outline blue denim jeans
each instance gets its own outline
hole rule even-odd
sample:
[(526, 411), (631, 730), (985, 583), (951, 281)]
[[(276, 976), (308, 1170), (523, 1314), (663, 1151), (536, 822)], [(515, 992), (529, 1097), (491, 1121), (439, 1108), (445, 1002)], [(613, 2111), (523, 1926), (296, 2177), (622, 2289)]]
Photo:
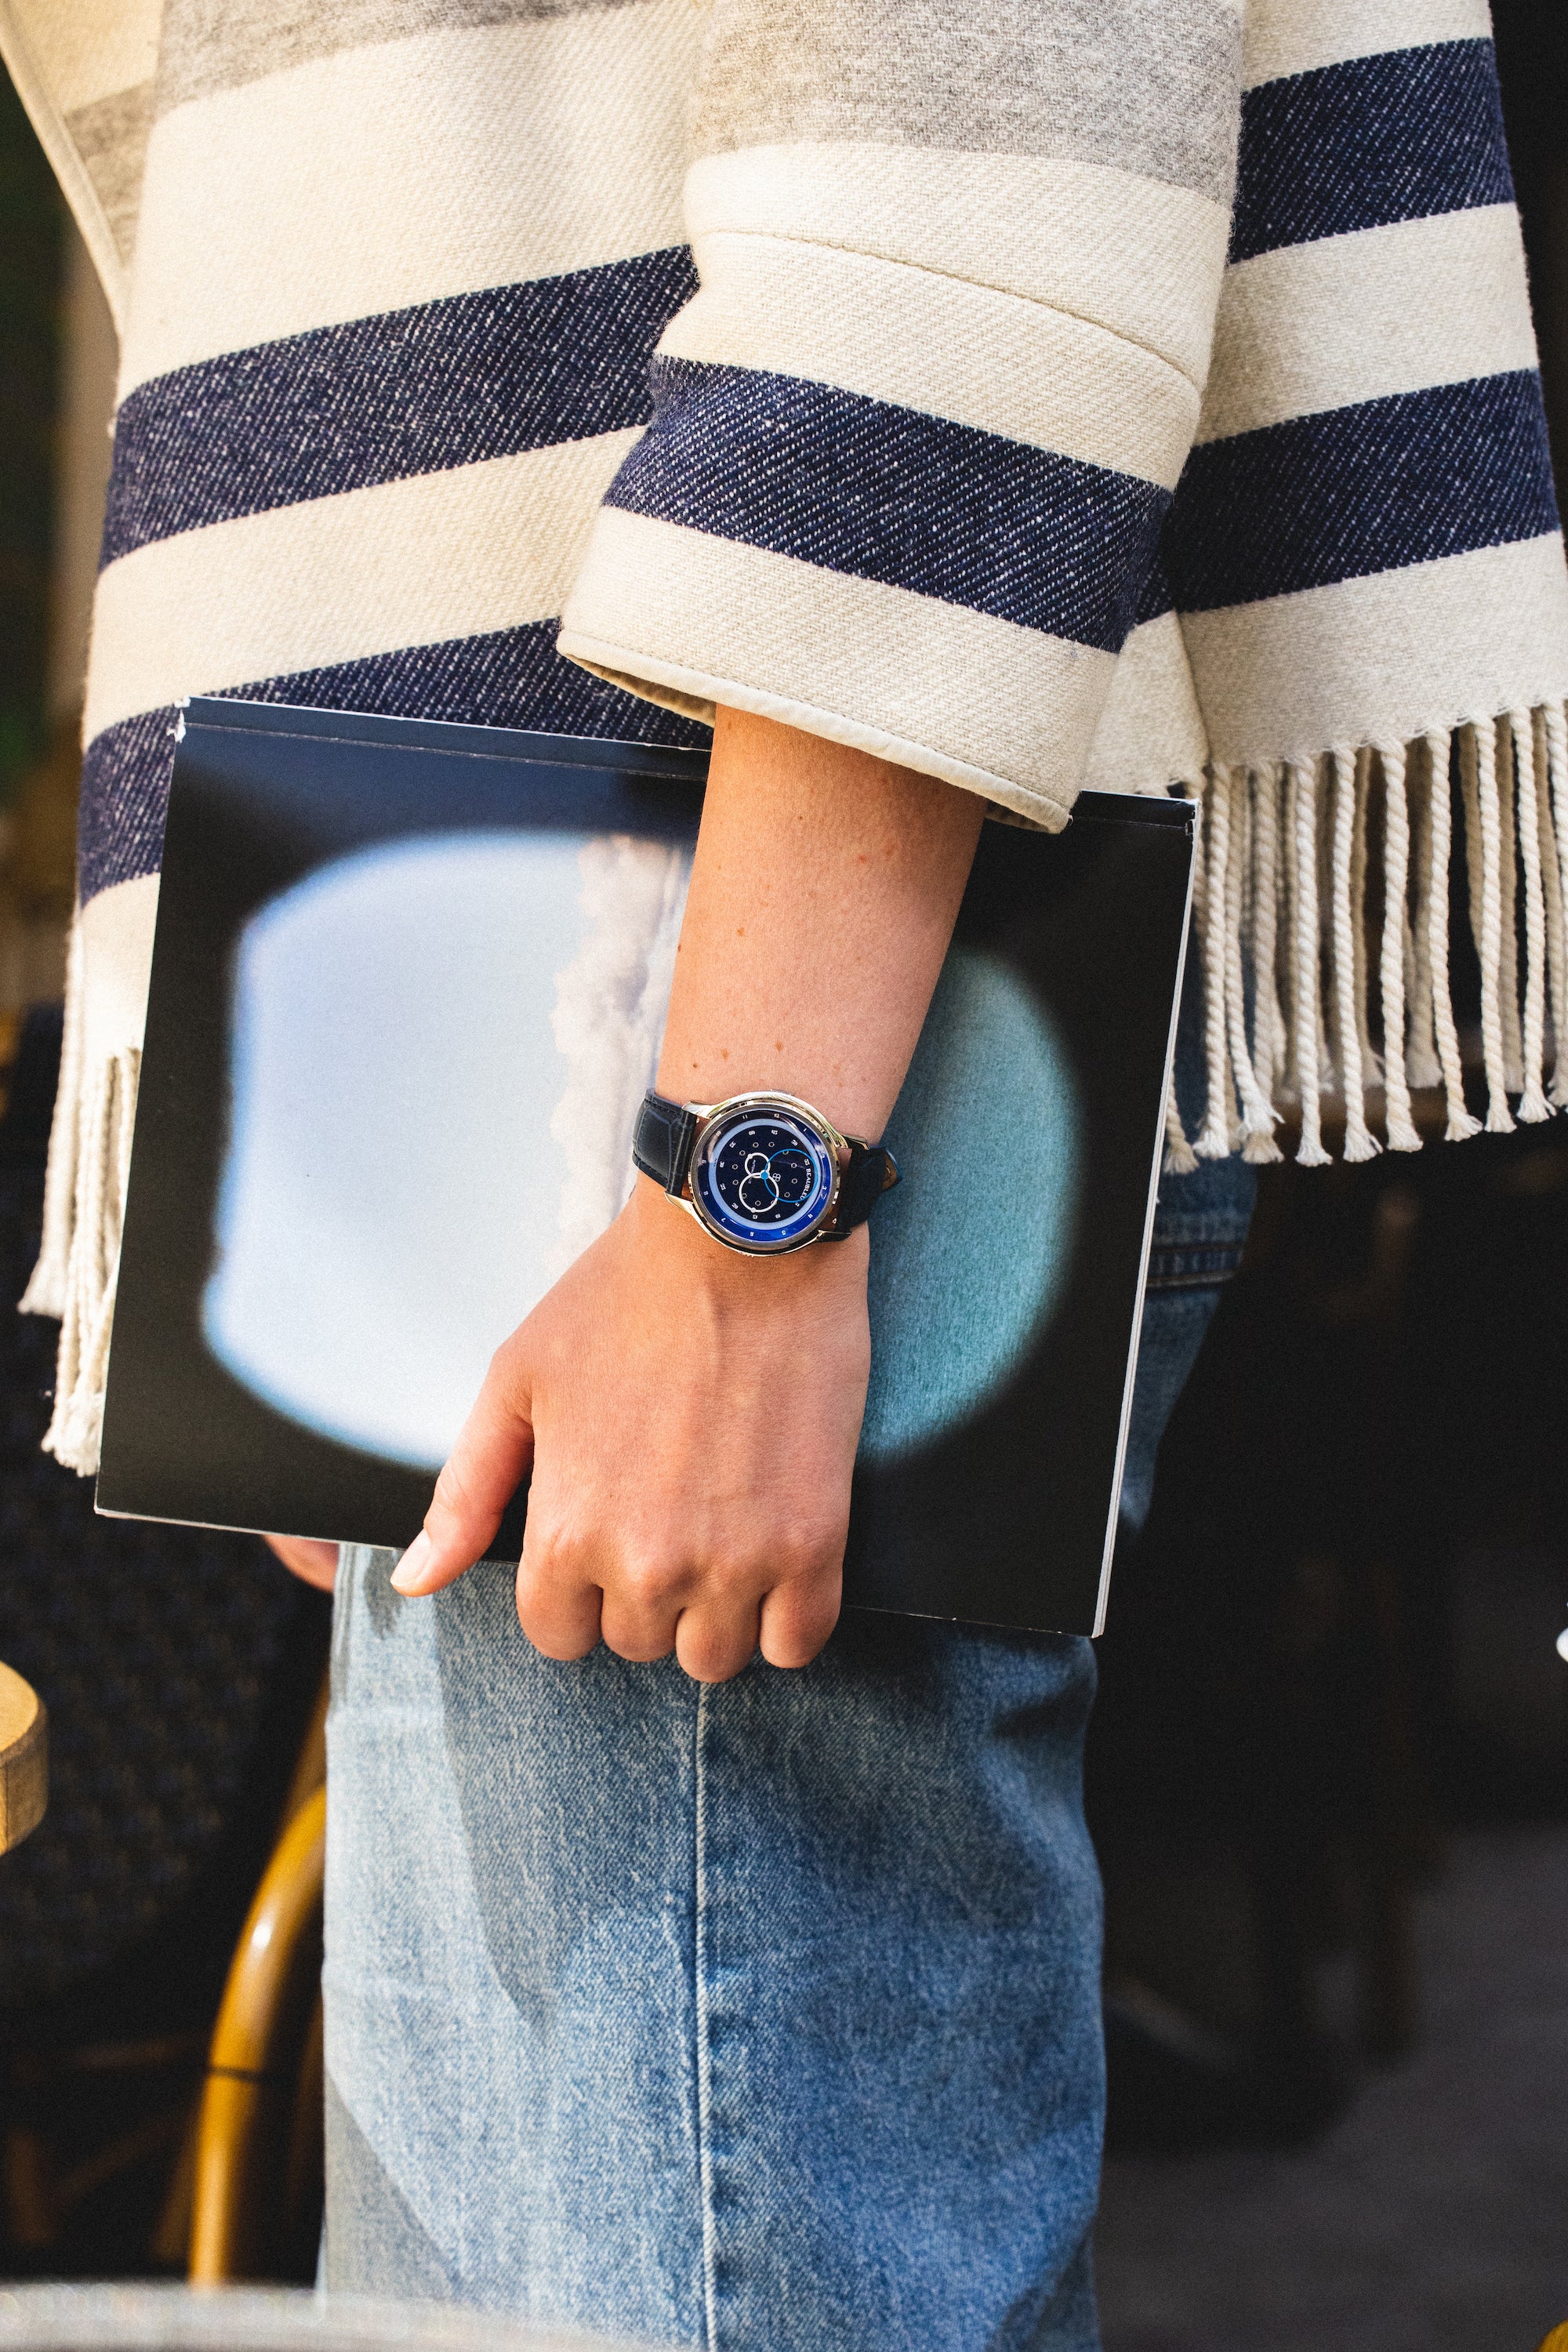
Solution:
[[(1103, 2116), (1099, 1879), (1081, 1811), (1081, 1745), (1096, 1674), (1090, 1644), (849, 1613), (816, 1664), (794, 1674), (758, 1663), (726, 1686), (700, 1689), (672, 1662), (630, 1665), (601, 1649), (575, 1665), (543, 1660), (519, 1632), (509, 1570), (488, 1565), (434, 1600), (402, 1602), (387, 1585), (391, 1554), (347, 1550), (339, 1580), (330, 1738), (327, 1951), (328, 2286), (470, 2303), (723, 2352), (1090, 2352), (1098, 2342), (1089, 2253)], [(1247, 1226), (1253, 1173), (1235, 1161), (1165, 1184), (1126, 1477), (1131, 1517), (1146, 1508), (1159, 1436)]]

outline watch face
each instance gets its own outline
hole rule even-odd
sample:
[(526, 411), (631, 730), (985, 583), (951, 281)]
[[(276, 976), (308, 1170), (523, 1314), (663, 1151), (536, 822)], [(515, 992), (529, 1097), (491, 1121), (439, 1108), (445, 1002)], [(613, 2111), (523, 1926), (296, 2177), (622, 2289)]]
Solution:
[(726, 1239), (760, 1254), (800, 1244), (820, 1223), (833, 1195), (836, 1164), (829, 1148), (813, 1127), (784, 1106), (766, 1104), (735, 1110), (712, 1121), (691, 1169), (691, 1195), (704, 1221)]

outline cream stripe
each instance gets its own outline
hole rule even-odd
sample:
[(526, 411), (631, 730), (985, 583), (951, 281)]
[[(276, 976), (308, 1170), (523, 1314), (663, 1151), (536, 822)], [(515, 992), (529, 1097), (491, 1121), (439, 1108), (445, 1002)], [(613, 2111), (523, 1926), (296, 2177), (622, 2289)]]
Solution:
[(1055, 828), (1066, 819), (1114, 667), (1113, 657), (979, 613), (619, 509), (605, 509), (568, 605), (560, 649), (591, 667), (675, 708), (708, 716), (715, 700), (763, 712), (964, 786)]
[(1243, 82), (1246, 87), (1343, 60), (1413, 46), (1492, 36), (1487, 0), (1250, 0), (1245, 22)]
[(176, 109), (155, 126), (149, 149), (121, 391), (177, 366), (321, 326), (498, 284), (582, 268), (684, 241), (679, 191), (685, 109), (703, 16), (689, 0), (654, 0), (654, 4), (539, 21), (429, 34), (331, 57)]
[(1184, 616), (1182, 625), (1215, 759), (1255, 765), (1278, 757), (1308, 761), (1330, 745), (1412, 740), (1429, 730), (1563, 698), (1568, 683), (1568, 578), (1561, 537), (1554, 534), (1222, 611)]
[(1174, 487), (1190, 445), (1198, 403), (1190, 381), (1139, 345), (1046, 306), (907, 266), (790, 239), (725, 234), (704, 237), (696, 249), (703, 289), (671, 322), (659, 349), (679, 357), (806, 377)]
[(1174, 782), (1193, 787), (1200, 783), (1210, 751), (1179, 622), (1173, 611), (1142, 625), (1131, 633), (1118, 658), (1110, 693), (1097, 729), (1083, 778), (1084, 787), (1106, 791), (1161, 792)]
[(154, 874), (115, 885), (95, 895), (79, 914), (84, 967), (82, 1059), (89, 1073), (122, 1052), (142, 1047), (160, 878)]
[(1214, 362), (1196, 439), (1210, 440), (1270, 425), (1303, 414), (1537, 364), (1517, 212), (1506, 204), (1322, 239), (1259, 256), (1229, 268), (1221, 291)]
[(700, 159), (690, 168), (686, 185), (687, 221), (694, 242), (726, 230), (789, 237), (903, 262), (1051, 305), (1143, 345), (1202, 385), (1229, 228), (1226, 210), (1192, 191), (1109, 167), (1060, 159), (825, 143), (763, 147)]
[(128, 715), (197, 693), (389, 650), (551, 618), (560, 613), (605, 488), (639, 433), (633, 429), (213, 525), (144, 547), (110, 565), (99, 580), (86, 724), (88, 737)]
[(5, 13), (12, 16), (45, 76), (53, 103), (65, 114), (151, 79), (156, 68), (162, 0), (6, 0)]

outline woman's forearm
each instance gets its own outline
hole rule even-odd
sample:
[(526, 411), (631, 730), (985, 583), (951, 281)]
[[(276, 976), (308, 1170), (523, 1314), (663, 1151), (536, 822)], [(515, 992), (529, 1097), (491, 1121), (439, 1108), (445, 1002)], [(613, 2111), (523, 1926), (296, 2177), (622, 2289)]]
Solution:
[(715, 1100), (737, 1092), (770, 1088), (805, 1097), (847, 1133), (879, 1137), (911, 1055), (949, 940), (984, 814), (979, 798), (864, 753), (739, 710), (718, 711), (708, 799), (681, 937), (658, 1079), (661, 1091), (684, 1100)]

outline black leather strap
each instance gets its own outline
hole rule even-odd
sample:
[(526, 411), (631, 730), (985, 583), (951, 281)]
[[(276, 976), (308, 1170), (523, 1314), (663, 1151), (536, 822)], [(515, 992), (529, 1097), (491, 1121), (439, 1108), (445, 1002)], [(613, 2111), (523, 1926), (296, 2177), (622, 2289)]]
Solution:
[(891, 1154), (882, 1148), (850, 1139), (849, 1161), (842, 1171), (833, 1225), (823, 1238), (843, 1238), (867, 1220), (880, 1195), (900, 1181), (899, 1171)]
[(654, 1179), (671, 1195), (679, 1196), (685, 1184), (698, 1122), (692, 1111), (650, 1089), (645, 1096), (634, 1129), (633, 1158), (637, 1170)]
[[(694, 1112), (650, 1089), (645, 1096), (634, 1129), (633, 1160), (638, 1170), (658, 1182), (670, 1195), (680, 1196), (686, 1182), (698, 1121)], [(833, 1224), (823, 1231), (823, 1239), (843, 1238), (867, 1220), (881, 1194), (900, 1181), (895, 1161), (886, 1150), (847, 1138), (850, 1158), (842, 1171)]]

